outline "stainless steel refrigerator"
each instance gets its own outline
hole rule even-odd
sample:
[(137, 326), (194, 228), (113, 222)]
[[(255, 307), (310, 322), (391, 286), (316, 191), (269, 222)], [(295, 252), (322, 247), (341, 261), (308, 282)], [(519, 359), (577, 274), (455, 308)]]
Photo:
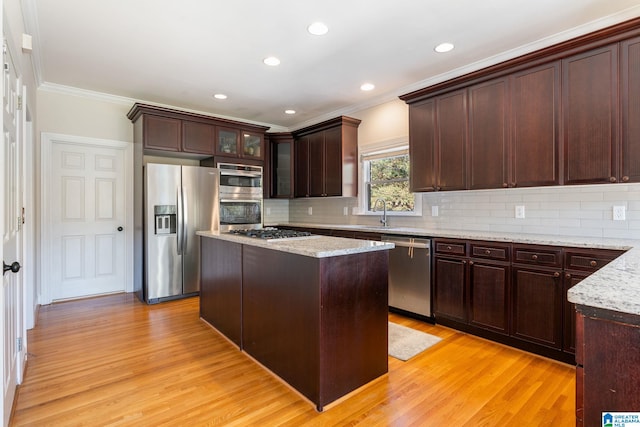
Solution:
[(214, 195), (217, 190), (217, 170), (213, 168), (148, 163), (145, 167), (144, 180), (144, 252), (143, 299), (149, 304), (198, 294), (200, 283), (200, 243), (195, 231), (211, 229), (214, 206)]

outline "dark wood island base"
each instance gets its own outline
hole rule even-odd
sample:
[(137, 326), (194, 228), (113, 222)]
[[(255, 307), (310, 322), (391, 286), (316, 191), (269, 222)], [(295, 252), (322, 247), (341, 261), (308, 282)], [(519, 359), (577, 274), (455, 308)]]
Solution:
[(213, 238), (201, 238), (202, 252), (202, 276), (200, 303), (200, 314), (203, 319), (236, 344), (245, 352), (315, 404), (318, 411), (323, 411), (324, 407), (386, 373), (388, 368), (388, 250), (379, 250), (319, 258)]

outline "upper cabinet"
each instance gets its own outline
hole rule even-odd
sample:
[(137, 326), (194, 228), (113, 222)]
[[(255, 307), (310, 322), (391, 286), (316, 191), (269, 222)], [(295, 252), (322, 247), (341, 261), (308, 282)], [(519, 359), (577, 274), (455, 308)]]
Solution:
[(614, 44), (569, 57), (562, 61), (563, 79), (563, 134), (565, 161), (564, 166), (564, 184), (580, 184), (610, 182), (616, 182), (618, 178), (617, 154), (618, 138), (618, 45)]
[(640, 19), (636, 19), (499, 64), (401, 96), (409, 105), (409, 133), (411, 160), (411, 187), (413, 191), (524, 187), (569, 184), (640, 182), (640, 102), (637, 95), (640, 91)]
[(357, 178), (358, 165), (357, 152), (357, 129), (361, 120), (342, 116), (294, 132), (295, 144), (295, 175), (294, 192), (296, 197), (319, 197), (338, 196), (353, 197), (357, 196), (358, 183)]
[(264, 134), (268, 127), (218, 118), (199, 114), (186, 112), (160, 107), (136, 103), (129, 112), (127, 116), (134, 124), (135, 142), (142, 142), (144, 153), (167, 156), (198, 158), (202, 159), (214, 156), (223, 156), (230, 159), (236, 158), (257, 161), (264, 161)]

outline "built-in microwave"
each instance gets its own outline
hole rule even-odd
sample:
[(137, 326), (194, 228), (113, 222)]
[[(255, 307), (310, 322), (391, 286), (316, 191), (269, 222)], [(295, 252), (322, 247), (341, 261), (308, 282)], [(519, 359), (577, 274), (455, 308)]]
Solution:
[(251, 229), (262, 228), (263, 222), (263, 208), (262, 167), (256, 166), (220, 163), (218, 164), (219, 182), (217, 195), (218, 203), (218, 230), (223, 231), (229, 231), (235, 229)]

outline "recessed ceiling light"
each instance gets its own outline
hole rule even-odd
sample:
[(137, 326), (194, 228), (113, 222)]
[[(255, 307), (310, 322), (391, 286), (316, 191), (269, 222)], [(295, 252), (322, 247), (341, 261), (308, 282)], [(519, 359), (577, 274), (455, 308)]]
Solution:
[(292, 115), (296, 113), (296, 111), (292, 109), (288, 109), (284, 111), (286, 113), (284, 114)]
[(214, 94), (214, 98), (221, 100), (227, 99), (227, 95), (220, 93), (216, 94)]
[(453, 50), (454, 46), (452, 43), (445, 42), (438, 45), (434, 48), (435, 51), (439, 53), (444, 53)]
[(324, 35), (328, 32), (328, 28), (324, 23), (320, 22), (315, 22), (308, 26), (307, 31), (308, 29), (308, 32), (314, 35)]
[(277, 66), (280, 64), (280, 60), (278, 58), (271, 56), (272, 57), (268, 57), (263, 60), (264, 64), (271, 66)]
[(374, 89), (375, 87), (375, 85), (371, 83), (365, 83), (361, 85), (360, 88), (363, 91), (370, 91)]

